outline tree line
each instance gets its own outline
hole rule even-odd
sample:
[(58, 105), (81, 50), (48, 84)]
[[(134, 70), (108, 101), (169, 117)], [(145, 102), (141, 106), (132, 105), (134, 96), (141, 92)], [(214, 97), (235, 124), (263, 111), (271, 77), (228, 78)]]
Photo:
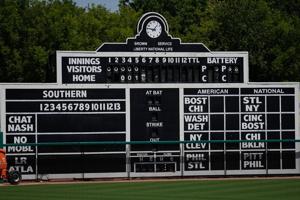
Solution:
[(161, 13), (168, 20), (171, 36), (182, 38), (182, 42), (203, 42), (211, 51), (249, 51), (249, 65), (250, 81), (300, 81), (300, 0), (208, 0), (119, 0), (119, 10), (115, 13), (99, 5), (92, 5), (88, 8), (79, 7), (71, 0), (0, 0), (0, 82), (56, 82), (56, 50), (86, 50), (91, 51), (95, 50), (104, 42), (125, 42), (127, 38), (135, 35), (137, 22), (143, 13), (152, 11)]

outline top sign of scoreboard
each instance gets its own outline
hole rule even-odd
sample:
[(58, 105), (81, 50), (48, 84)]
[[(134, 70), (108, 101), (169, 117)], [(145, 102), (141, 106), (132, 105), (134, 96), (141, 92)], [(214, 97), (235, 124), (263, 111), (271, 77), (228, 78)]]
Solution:
[[(262, 142), (258, 140), (277, 140), (284, 139), (293, 140), (299, 138), (298, 115), (298, 84), (258, 84), (248, 84), (248, 52), (213, 52), (200, 43), (181, 43), (180, 39), (170, 37), (167, 21), (160, 14), (151, 12), (142, 16), (138, 24), (136, 38), (128, 38), (126, 43), (105, 43), (95, 51), (57, 51), (57, 84), (19, 85), (6, 85), (0, 90), (1, 110), (1, 129), (4, 133), (5, 143), (22, 144), (22, 146), (11, 146), (7, 148), (8, 161), (10, 166), (22, 172), (24, 179), (33, 179), (44, 176), (56, 178), (134, 177), (157, 176), (271, 174), (296, 174), (300, 172), (300, 160), (297, 156), (300, 147), (294, 142)], [(119, 144), (76, 146), (33, 146), (29, 143), (68, 142), (112, 142), (113, 140)], [(219, 140), (224, 141), (234, 140), (240, 142), (230, 143), (214, 142)], [(171, 143), (165, 144), (156, 142), (183, 141), (184, 143)], [(148, 142), (148, 144), (139, 144), (135, 142)]]
[(128, 38), (126, 43), (105, 43), (94, 52), (58, 52), (57, 67), (58, 65), (58, 82), (63, 84), (94, 83), (243, 83), (248, 82), (248, 56), (247, 52), (211, 52), (206, 46), (201, 43), (181, 43), (180, 38), (173, 38), (168, 34), (169, 28), (167, 22), (162, 16), (156, 13), (147, 13), (140, 20), (137, 29), (137, 34), (135, 38)]

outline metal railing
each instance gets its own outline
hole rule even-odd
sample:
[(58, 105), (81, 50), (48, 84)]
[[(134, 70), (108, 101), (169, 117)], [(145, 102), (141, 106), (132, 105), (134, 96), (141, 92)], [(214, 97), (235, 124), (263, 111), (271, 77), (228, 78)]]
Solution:
[[(275, 162), (280, 162), (278, 170), (291, 170), (284, 167), (282, 152), (293, 152), (295, 167), (291, 168), (296, 173), (300, 173), (296, 163), (299, 158), (299, 154), (297, 144), (300, 139), (271, 139), (267, 140), (211, 140), (189, 141), (101, 141), (61, 142), (22, 143), (11, 143), (3, 144), (3, 148), (29, 146), (35, 147), (32, 157), (35, 161), (36, 169), (35, 171), (36, 179), (39, 179), (41, 174), (46, 174), (52, 170), (51, 162), (65, 161), (62, 158), (56, 159), (64, 154), (69, 155), (69, 160), (72, 156), (72, 152), (77, 154), (75, 160), (67, 161), (64, 164), (66, 168), (69, 167), (71, 172), (82, 174), (81, 178), (85, 178), (85, 173), (101, 173), (97, 171), (93, 172), (93, 170), (102, 164), (96, 165), (99, 161), (98, 157), (92, 157), (91, 152), (95, 155), (99, 154), (103, 155), (103, 152), (109, 152), (104, 155), (110, 155), (109, 153), (115, 150), (108, 151), (113, 145), (123, 150), (116, 150), (117, 154), (110, 154), (116, 156), (112, 158), (106, 158), (108, 167), (111, 161), (113, 166), (122, 163), (124, 172), (128, 178), (134, 173), (140, 172), (149, 174), (157, 172), (165, 172), (159, 168), (161, 163), (163, 163), (168, 172), (178, 172), (173, 175), (186, 176), (187, 161), (186, 154), (191, 153), (201, 154), (206, 151), (208, 158), (208, 166), (207, 171), (213, 171), (212, 166), (212, 161), (215, 151), (221, 155), (218, 159), (224, 159), (216, 161), (222, 165), (219, 171), (223, 171), (222, 175), (233, 175), (227, 172), (231, 170), (228, 163), (232, 161), (226, 156), (233, 152), (239, 155), (240, 169), (236, 169), (242, 171), (242, 152), (258, 152), (265, 155), (261, 159), (264, 163), (264, 167), (260, 169), (267, 176), (272, 168), (272, 153), (279, 152), (280, 158)], [(227, 144), (233, 143), (264, 143), (264, 148), (244, 149), (240, 146), (234, 149), (227, 149)], [(186, 144), (202, 144), (223, 144), (222, 148), (212, 150), (211, 147), (205, 147), (208, 149), (187, 150), (185, 147)], [(150, 155), (141, 155), (146, 159), (154, 155), (154, 160), (143, 160), (135, 163), (134, 159), (138, 159), (132, 155), (140, 152), (146, 152)], [(278, 148), (268, 148), (270, 143), (289, 143), (293, 145), (285, 150), (281, 144)], [(170, 154), (165, 156), (166, 160), (163, 162), (156, 161), (155, 157), (163, 156), (158, 153), (170, 151), (178, 154)], [(80, 163), (79, 169), (71, 168), (75, 166), (67, 162)], [(8, 156), (17, 156), (19, 153), (10, 153), (8, 150)], [(51, 146), (56, 151), (50, 151), (46, 149)], [(141, 146), (145, 150), (138, 150)], [(170, 176), (170, 173), (166, 173), (166, 176)], [(48, 165), (46, 171), (44, 166)], [(171, 157), (176, 158), (170, 161)], [(173, 144), (173, 150), (170, 148)], [(95, 164), (95, 167), (89, 166)], [(59, 171), (60, 174), (65, 171)], [(172, 162), (175, 167), (171, 166)], [(61, 150), (59, 148), (66, 148)], [(194, 175), (200, 175), (196, 173)], [(202, 169), (197, 170), (201, 171)]]
[(296, 142), (294, 143), (300, 142), (300, 139), (272, 139), (268, 140), (210, 140), (190, 141), (107, 141), (87, 142), (51, 142), (31, 143), (13, 143), (3, 144), (4, 147), (13, 146), (57, 146), (78, 145), (114, 145), (112, 144), (120, 145), (124, 145), (129, 144), (133, 145), (142, 144), (178, 144), (195, 143), (193, 144), (200, 143), (235, 143), (256, 142), (268, 143), (281, 142)]

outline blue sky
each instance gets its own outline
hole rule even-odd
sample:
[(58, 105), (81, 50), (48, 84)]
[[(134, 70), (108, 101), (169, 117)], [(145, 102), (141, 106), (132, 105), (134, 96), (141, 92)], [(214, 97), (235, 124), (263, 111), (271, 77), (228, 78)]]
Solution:
[(96, 4), (100, 4), (104, 6), (108, 9), (112, 11), (114, 11), (118, 10), (118, 6), (119, 0), (73, 0), (76, 4), (76, 5), (84, 7), (86, 7), (89, 5), (87, 4), (92, 4), (92, 3)]

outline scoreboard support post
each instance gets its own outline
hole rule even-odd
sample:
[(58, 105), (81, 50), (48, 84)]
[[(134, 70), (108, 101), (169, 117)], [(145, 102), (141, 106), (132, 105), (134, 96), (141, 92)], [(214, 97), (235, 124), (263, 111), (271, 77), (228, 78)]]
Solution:
[(0, 131), (0, 149), (4, 148), (3, 147), (3, 132)]

